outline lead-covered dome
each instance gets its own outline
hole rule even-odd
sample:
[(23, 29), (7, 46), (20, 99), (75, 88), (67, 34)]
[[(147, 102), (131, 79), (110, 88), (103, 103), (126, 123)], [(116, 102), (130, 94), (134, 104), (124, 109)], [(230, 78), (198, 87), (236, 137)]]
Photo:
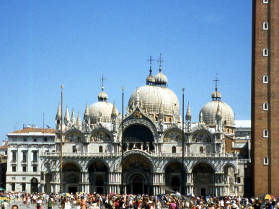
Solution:
[(89, 108), (89, 110), (90, 122), (94, 124), (94, 123), (101, 122), (111, 122), (112, 114), (118, 114), (118, 112), (115, 107), (115, 106), (107, 101), (108, 97), (108, 96), (104, 91), (104, 87), (102, 87), (102, 91), (98, 96), (98, 101), (92, 104)]
[(225, 103), (226, 102), (221, 101), (221, 95), (216, 89), (215, 92), (212, 93), (212, 100), (203, 107), (200, 112), (200, 115), (202, 115), (202, 119), (206, 124), (210, 126), (214, 126), (215, 125), (217, 120), (216, 116), (222, 119), (222, 120), (226, 127), (227, 126), (234, 126), (234, 113), (230, 106)]
[(129, 100), (129, 108), (132, 109), (136, 105), (137, 101), (140, 103), (142, 109), (152, 114), (160, 114), (160, 113), (164, 115), (179, 115), (179, 102), (177, 97), (173, 91), (166, 87), (164, 87), (153, 85), (144, 85), (144, 86), (137, 88), (137, 90), (133, 92)]

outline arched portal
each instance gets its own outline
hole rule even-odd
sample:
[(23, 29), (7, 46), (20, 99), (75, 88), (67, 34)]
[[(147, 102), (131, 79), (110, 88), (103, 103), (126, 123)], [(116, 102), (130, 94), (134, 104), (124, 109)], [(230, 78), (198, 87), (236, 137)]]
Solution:
[[(181, 163), (177, 162), (170, 162), (166, 167), (165, 172), (165, 176), (166, 192), (168, 193), (172, 193), (177, 191), (181, 192), (181, 186), (183, 182), (185, 185), (185, 180), (182, 180), (182, 175)], [(185, 169), (183, 169), (183, 170), (185, 174)]]
[(108, 193), (107, 192), (108, 173), (108, 169), (106, 165), (106, 164), (101, 161), (91, 161), (93, 162), (89, 163), (88, 170), (89, 175), (90, 193), (92, 193), (96, 192), (100, 194)]
[(143, 125), (139, 124), (132, 124), (125, 129), (123, 133), (124, 143), (125, 141), (124, 150), (139, 149), (143, 150), (152, 151), (154, 150), (154, 146), (153, 141), (154, 143), (154, 137), (150, 129), (147, 127)]
[(80, 169), (75, 163), (69, 162), (70, 163), (65, 163), (63, 166), (63, 171), (62, 169), (63, 175), (63, 191), (65, 192), (74, 193), (79, 192), (81, 191), (80, 184), (81, 180), (81, 176)]
[(125, 157), (122, 163), (123, 169), (123, 179), (124, 185), (126, 189), (126, 193), (131, 194), (152, 194), (152, 174), (153, 170), (152, 163), (145, 157), (141, 155), (137, 154), (132, 154)]
[(194, 190), (194, 194), (198, 196), (205, 196), (211, 194), (215, 194), (214, 177), (214, 171), (211, 166), (205, 163), (200, 163), (194, 167), (192, 172), (193, 174)]
[(37, 177), (36, 179), (35, 177), (31, 179), (31, 193), (38, 193), (38, 182)]

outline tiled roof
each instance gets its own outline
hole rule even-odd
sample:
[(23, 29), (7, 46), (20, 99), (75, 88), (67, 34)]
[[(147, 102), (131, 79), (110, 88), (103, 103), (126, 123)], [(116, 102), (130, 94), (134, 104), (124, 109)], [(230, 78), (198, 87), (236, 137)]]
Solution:
[(35, 128), (27, 127), (20, 130), (17, 130), (13, 132), (10, 133), (28, 133), (32, 132), (43, 133), (55, 133), (55, 129), (51, 129)]

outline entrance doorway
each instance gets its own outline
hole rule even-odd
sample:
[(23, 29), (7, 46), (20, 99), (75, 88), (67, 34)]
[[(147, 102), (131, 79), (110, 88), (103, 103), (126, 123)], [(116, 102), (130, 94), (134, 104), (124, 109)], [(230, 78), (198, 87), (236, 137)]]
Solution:
[(74, 193), (80, 191), (81, 175), (80, 171), (80, 167), (74, 162), (68, 162), (63, 165), (63, 191), (66, 192), (72, 192)]
[[(180, 185), (183, 183), (185, 184), (186, 179), (184, 180), (182, 180), (181, 171), (182, 171), (180, 162), (170, 162), (166, 167), (165, 172), (165, 176), (166, 192), (169, 193), (182, 192), (181, 189), (182, 186)], [(185, 174), (185, 169), (183, 169), (183, 170)]]
[(92, 193), (96, 192), (100, 194), (102, 194), (107, 193), (108, 189), (107, 189), (108, 175), (108, 170), (107, 166), (104, 162), (100, 161), (93, 160), (93, 161), (89, 163), (88, 171), (89, 175), (89, 189), (90, 193)]
[(124, 159), (122, 163), (123, 169), (123, 178), (125, 186), (124, 191), (125, 192), (129, 194), (147, 194), (152, 195), (153, 191), (152, 190), (152, 165), (150, 161), (145, 157), (141, 155), (137, 154), (133, 154), (128, 156)]
[(144, 192), (144, 180), (143, 176), (139, 175), (135, 175), (137, 176), (132, 177), (131, 190), (132, 193), (135, 194), (143, 194)]
[(211, 194), (215, 195), (214, 175), (214, 171), (210, 165), (205, 163), (200, 163), (194, 167), (192, 172), (193, 174), (194, 192), (195, 195), (198, 196), (205, 196)]
[(77, 187), (75, 186), (70, 186), (69, 185), (68, 190), (69, 193), (73, 193), (73, 194), (77, 192)]
[(31, 193), (38, 193), (38, 180), (36, 178), (32, 178), (31, 181)]
[(201, 196), (206, 196), (206, 189), (205, 188), (201, 188)]

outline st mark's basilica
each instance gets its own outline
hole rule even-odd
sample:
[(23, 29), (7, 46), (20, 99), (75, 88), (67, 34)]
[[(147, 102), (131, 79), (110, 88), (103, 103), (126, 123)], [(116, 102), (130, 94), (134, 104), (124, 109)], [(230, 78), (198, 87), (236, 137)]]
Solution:
[[(71, 118), (67, 107), (63, 118), (61, 118), (61, 109), (59, 105), (56, 117), (56, 127), (49, 139), (45, 137), (40, 141), (40, 135), (36, 140), (32, 139), (35, 144), (39, 141), (43, 144), (48, 140), (54, 140), (47, 146), (37, 146), (38, 152), (32, 149), (33, 155), (33, 163), (39, 163), (33, 178), (26, 176), (18, 166), (14, 170), (12, 162), (21, 164), (16, 156), (24, 154), (24, 150), (20, 153), (14, 153), (25, 147), (30, 137), (24, 136), (26, 138), (19, 146), (20, 136), (25, 131), (8, 133), (9, 142), (7, 180), (7, 191), (17, 188), (16, 179), (18, 175), (27, 181), (23, 188), (28, 191), (53, 192), (60, 192), (60, 147), (62, 143), (63, 163), (62, 178), (63, 192), (120, 193), (122, 188), (124, 193), (144, 194), (161, 194), (184, 190), (184, 194), (207, 195), (243, 195), (245, 191), (245, 182), (247, 178), (247, 169), (249, 162), (247, 142), (242, 146), (238, 146), (235, 136), (235, 128), (234, 113), (230, 106), (223, 102), (217, 86), (211, 95), (211, 100), (200, 109), (199, 121), (193, 123), (189, 104), (185, 111), (185, 115), (180, 114), (181, 109), (177, 95), (167, 86), (168, 78), (163, 74), (161, 64), (158, 74), (153, 77), (151, 68), (146, 80), (146, 84), (136, 89), (129, 98), (127, 111), (124, 115), (120, 114), (115, 105), (109, 102), (108, 96), (105, 92), (103, 85), (96, 102), (85, 108), (83, 119), (72, 111)], [(61, 144), (61, 125), (63, 135)], [(182, 167), (182, 154), (184, 154)], [(27, 153), (30, 159), (32, 155)]]

